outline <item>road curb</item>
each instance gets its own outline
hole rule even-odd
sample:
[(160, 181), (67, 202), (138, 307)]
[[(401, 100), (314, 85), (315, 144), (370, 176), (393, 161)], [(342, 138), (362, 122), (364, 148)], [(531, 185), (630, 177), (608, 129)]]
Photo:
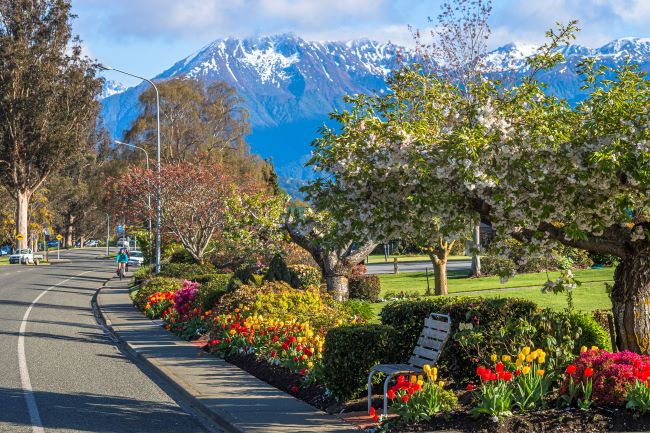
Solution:
[(215, 423), (219, 427), (230, 433), (248, 433), (235, 425), (236, 420), (231, 419), (227, 414), (218, 413), (208, 407), (200, 401), (195, 392), (192, 392), (187, 385), (183, 385), (182, 380), (169, 371), (139, 352), (130, 345), (128, 341), (120, 337), (119, 332), (114, 329), (111, 320), (104, 313), (101, 308), (99, 300), (101, 292), (112, 279), (108, 279), (101, 287), (97, 289), (91, 301), (93, 311), (98, 322), (114, 343), (117, 346), (126, 353), (134, 360), (142, 363), (151, 370), (158, 380), (160, 380), (175, 391), (184, 401), (203, 416)]

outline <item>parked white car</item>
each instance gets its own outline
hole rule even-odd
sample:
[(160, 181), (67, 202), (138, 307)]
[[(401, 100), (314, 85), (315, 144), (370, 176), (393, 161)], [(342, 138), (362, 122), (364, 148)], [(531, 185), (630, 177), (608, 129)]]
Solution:
[(85, 242), (85, 246), (88, 247), (97, 247), (99, 245), (99, 241), (97, 240), (89, 240)]
[(9, 264), (31, 264), (38, 265), (43, 258), (42, 254), (36, 254), (30, 249), (19, 249), (14, 254), (10, 255), (9, 260)]
[(142, 265), (144, 261), (144, 257), (142, 252), (140, 251), (130, 251), (129, 254), (128, 266), (140, 266)]

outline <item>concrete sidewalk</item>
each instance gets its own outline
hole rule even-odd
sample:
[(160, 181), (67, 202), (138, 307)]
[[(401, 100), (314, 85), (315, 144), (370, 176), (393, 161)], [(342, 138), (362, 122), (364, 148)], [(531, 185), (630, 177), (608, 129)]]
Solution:
[(203, 353), (193, 345), (176, 337), (144, 316), (134, 308), (128, 294), (127, 281), (112, 280), (98, 291), (97, 306), (110, 331), (118, 338), (133, 355), (143, 361), (179, 392), (202, 414), (209, 417), (227, 431), (236, 432), (284, 433), (295, 432), (360, 432), (356, 428), (301, 401), (273, 387), (223, 360)]

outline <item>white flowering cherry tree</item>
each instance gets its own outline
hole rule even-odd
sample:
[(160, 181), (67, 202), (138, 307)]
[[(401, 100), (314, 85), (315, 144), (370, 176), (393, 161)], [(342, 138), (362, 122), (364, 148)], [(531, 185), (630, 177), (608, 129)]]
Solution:
[(319, 266), (324, 276), (328, 292), (335, 299), (341, 301), (347, 300), (349, 296), (348, 278), (354, 267), (363, 261), (378, 244), (370, 239), (357, 244), (350, 235), (345, 224), (340, 224), (325, 211), (315, 212), (311, 209), (307, 209), (302, 217), (288, 213), (285, 227), (292, 240), (308, 252)]
[(548, 33), (550, 41), (528, 60), (530, 74), (515, 85), (504, 86), (497, 80), (485, 80), (462, 90), (415, 69), (397, 72), (390, 83), (392, 94), (380, 97), (358, 96), (350, 99), (352, 109), (332, 116), (341, 123), (339, 129), (323, 129), (321, 138), (315, 141), (311, 164), (324, 175), (307, 189), (311, 199), (366, 237), (416, 234), (435, 217), (450, 234), (475, 219), (491, 224), (498, 240), (513, 236), (526, 242), (529, 249), (540, 252), (557, 242), (590, 251), (611, 254), (620, 258), (611, 295), (620, 348), (650, 354), (650, 86), (646, 76), (629, 63), (616, 70), (594, 66), (594, 60), (585, 60), (580, 67), (588, 97), (572, 108), (567, 102), (545, 94), (545, 84), (535, 80), (536, 71), (552, 67), (564, 59), (557, 47), (572, 38), (572, 25)]

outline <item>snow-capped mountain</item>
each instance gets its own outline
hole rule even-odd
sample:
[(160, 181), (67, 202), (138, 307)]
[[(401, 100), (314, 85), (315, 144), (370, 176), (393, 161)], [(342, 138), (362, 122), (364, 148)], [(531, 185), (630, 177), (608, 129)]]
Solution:
[[(280, 35), (246, 39), (229, 38), (217, 40), (175, 64), (154, 79), (161, 80), (177, 77), (192, 77), (207, 84), (219, 80), (229, 83), (245, 101), (253, 128), (249, 141), (253, 150), (265, 157), (272, 156), (282, 177), (309, 176), (299, 165), (309, 151), (309, 144), (317, 135), (317, 128), (329, 119), (327, 113), (344, 107), (343, 96), (358, 93), (385, 92), (385, 82), (394, 66), (398, 51), (410, 57), (408, 50), (388, 44), (364, 39), (345, 42), (318, 42), (306, 41), (294, 35)], [(553, 70), (542, 73), (540, 78), (549, 83), (549, 91), (574, 103), (583, 97), (580, 80), (575, 71), (576, 64), (586, 56), (596, 57), (601, 62), (610, 66), (622, 64), (627, 58), (639, 64), (643, 70), (650, 71), (650, 38), (621, 38), (595, 49), (577, 45), (568, 45), (560, 49), (566, 57), (566, 62)], [(113, 137), (119, 138), (139, 113), (138, 97), (147, 87), (146, 83), (127, 89), (106, 83), (105, 98), (102, 102), (104, 123)], [(515, 77), (526, 72), (525, 59), (536, 52), (535, 46), (512, 43), (490, 52), (486, 60), (489, 68), (494, 71), (510, 71)]]
[(102, 87), (102, 91), (100, 95), (100, 99), (104, 99), (117, 94), (124, 92), (127, 88), (125, 85), (117, 81), (111, 80), (104, 80)]

